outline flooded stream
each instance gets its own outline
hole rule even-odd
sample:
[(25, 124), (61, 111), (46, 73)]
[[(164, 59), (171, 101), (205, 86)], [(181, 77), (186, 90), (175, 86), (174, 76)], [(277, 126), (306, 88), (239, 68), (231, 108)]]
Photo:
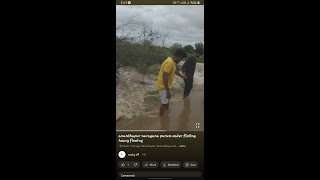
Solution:
[(199, 131), (203, 131), (204, 113), (204, 94), (203, 85), (194, 87), (191, 92), (189, 97), (185, 99), (182, 99), (182, 94), (180, 94), (180, 97), (176, 95), (170, 101), (169, 112), (163, 116), (159, 116), (159, 111), (155, 110), (152, 115), (143, 114), (139, 117), (137, 117), (130, 119), (124, 119), (117, 121), (116, 126), (116, 130), (165, 130), (174, 131), (178, 130)]

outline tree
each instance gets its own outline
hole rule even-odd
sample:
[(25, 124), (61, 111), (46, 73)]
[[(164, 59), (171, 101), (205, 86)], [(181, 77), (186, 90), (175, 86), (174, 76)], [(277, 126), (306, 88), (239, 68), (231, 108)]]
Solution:
[[(138, 31), (130, 26), (132, 26), (133, 25), (138, 23), (133, 19), (139, 16), (142, 12), (140, 12), (135, 14), (134, 14), (128, 18), (127, 22), (124, 23), (116, 27), (116, 31), (117, 35), (116, 36), (117, 40), (119, 40), (128, 39), (129, 35), (134, 31)], [(126, 31), (126, 29), (128, 29), (131, 31)], [(121, 34), (120, 36), (120, 32), (121, 30)]]
[(193, 46), (189, 45), (186, 45), (184, 48), (185, 51), (189, 53), (193, 53), (194, 49)]
[(204, 49), (204, 46), (202, 42), (198, 42), (200, 43), (195, 43), (195, 48), (198, 49)]
[(170, 48), (170, 50), (169, 50), (172, 55), (178, 48), (182, 48), (182, 45), (178, 43), (174, 43)]
[(167, 38), (169, 33), (167, 32), (163, 32), (160, 36), (161, 44), (162, 42), (162, 47), (166, 47), (164, 46), (165, 44), (166, 38)]
[[(120, 79), (119, 72), (119, 68), (130, 66), (135, 68), (138, 72), (144, 75), (142, 80), (140, 81), (144, 82), (146, 73), (148, 75), (148, 68), (150, 65), (162, 63), (163, 61), (163, 56), (166, 51), (162, 48), (153, 44), (159, 39), (161, 34), (156, 26), (154, 26), (152, 22), (145, 21), (141, 22), (136, 21), (133, 19), (139, 15), (139, 13), (128, 18), (126, 22), (118, 26), (117, 25), (116, 46), (116, 67), (117, 79)], [(169, 33), (164, 33), (164, 36), (161, 36), (162, 41), (163, 45), (168, 34)], [(131, 28), (135, 26), (135, 29)]]
[[(200, 49), (204, 50), (204, 44), (201, 42), (197, 43), (195, 43), (195, 45), (196, 49)], [(199, 58), (197, 60), (199, 61), (197, 62), (204, 63), (204, 54)]]
[(145, 21), (141, 23), (142, 27), (139, 37), (140, 42), (146, 47), (148, 47), (153, 44), (153, 42), (160, 38), (160, 35), (159, 30), (157, 30), (154, 26), (152, 22), (149, 22)]
[(172, 48), (178, 48), (176, 49), (181, 48), (182, 48), (182, 45), (178, 43), (174, 43), (171, 47)]

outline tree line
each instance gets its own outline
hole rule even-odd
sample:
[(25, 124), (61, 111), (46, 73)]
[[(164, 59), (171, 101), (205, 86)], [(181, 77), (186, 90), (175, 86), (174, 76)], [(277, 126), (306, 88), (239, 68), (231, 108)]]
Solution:
[[(193, 45), (187, 45), (183, 47), (181, 44), (175, 43), (169, 48), (164, 47), (166, 41), (170, 35), (168, 32), (160, 32), (152, 22), (143, 21), (139, 22), (134, 19), (142, 13), (138, 13), (128, 18), (127, 22), (126, 22), (116, 27), (117, 32), (116, 39), (116, 64), (117, 74), (119, 68), (127, 66), (135, 67), (137, 71), (144, 74), (148, 71), (148, 67), (154, 64), (160, 64), (164, 61), (166, 57), (171, 55), (178, 48), (183, 48), (187, 53), (189, 55), (193, 53), (194, 49)], [(204, 48), (203, 43), (199, 42), (200, 43), (195, 43), (195, 48)], [(155, 45), (155, 42), (160, 42), (161, 45)]]

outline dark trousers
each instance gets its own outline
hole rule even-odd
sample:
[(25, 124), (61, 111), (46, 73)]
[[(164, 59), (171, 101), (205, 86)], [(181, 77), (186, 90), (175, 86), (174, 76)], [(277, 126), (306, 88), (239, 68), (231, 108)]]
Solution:
[(186, 79), (184, 80), (185, 84), (184, 91), (184, 95), (189, 96), (190, 93), (192, 88), (193, 88), (193, 79)]

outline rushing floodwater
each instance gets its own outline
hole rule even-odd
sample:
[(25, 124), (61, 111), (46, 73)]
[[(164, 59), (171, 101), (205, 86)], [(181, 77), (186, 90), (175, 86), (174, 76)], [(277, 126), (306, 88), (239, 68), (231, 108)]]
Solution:
[(196, 130), (203, 131), (204, 113), (204, 95), (203, 86), (199, 86), (201, 87), (196, 87), (191, 91), (190, 96), (186, 99), (182, 99), (177, 102), (170, 103), (169, 112), (167, 115), (151, 117), (138, 117), (131, 119), (125, 119), (117, 121), (117, 130)]

